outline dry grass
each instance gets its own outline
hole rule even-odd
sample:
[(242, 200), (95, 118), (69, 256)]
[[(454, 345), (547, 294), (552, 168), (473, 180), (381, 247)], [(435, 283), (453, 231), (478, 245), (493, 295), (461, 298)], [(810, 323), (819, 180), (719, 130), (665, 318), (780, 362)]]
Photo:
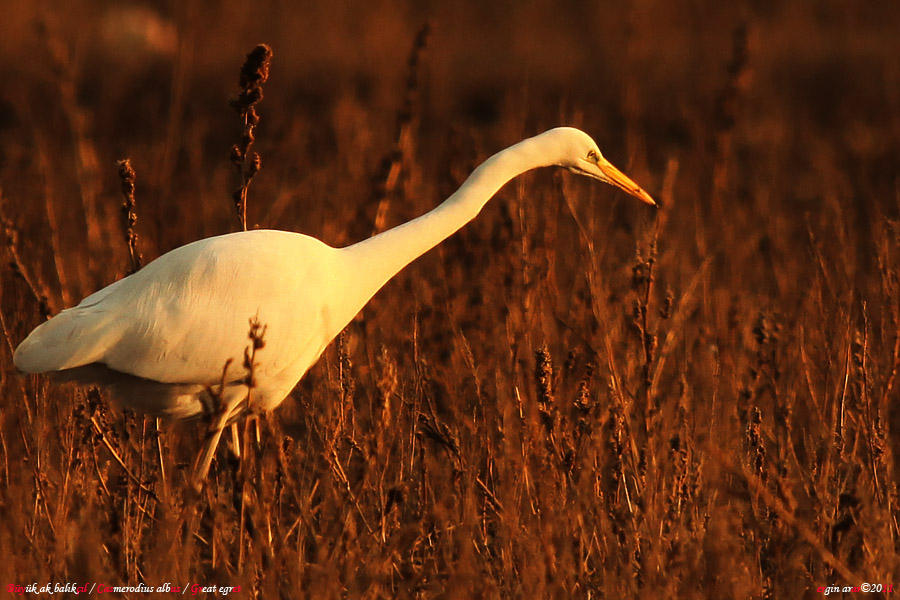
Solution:
[[(0, 42), (0, 212), (4, 235), (0, 273), (0, 585), (51, 582), (242, 585), (240, 597), (796, 598), (821, 596), (820, 585), (900, 584), (900, 381), (900, 170), (900, 81), (897, 7), (889, 3), (695, 4), (683, 7), (647, 0), (623, 9), (608, 2), (561, 11), (555, 3), (457, 3), (425, 9), (418, 3), (331, 4), (285, 12), (274, 3), (173, 4), (154, 38), (115, 38), (117, 3), (71, 2), (42, 14), (22, 0), (5, 12), (11, 34)], [(665, 203), (656, 214), (616, 191), (549, 170), (526, 175), (504, 189), (473, 223), (399, 275), (377, 295), (275, 413), (242, 430), (247, 453), (239, 463), (221, 446), (206, 489), (194, 497), (186, 481), (202, 427), (165, 424), (114, 409), (94, 390), (51, 386), (44, 377), (19, 377), (12, 366), (12, 349), (41, 319), (127, 272), (115, 160), (128, 155), (136, 172), (137, 230), (145, 260), (196, 238), (238, 229), (230, 196), (236, 179), (227, 151), (242, 130), (227, 103), (239, 64), (259, 40), (275, 51), (253, 146), (265, 163), (248, 194), (247, 224), (303, 231), (340, 246), (420, 214), (448, 195), (480, 160), (503, 146), (557, 124), (579, 125), (594, 135), (609, 158)]]

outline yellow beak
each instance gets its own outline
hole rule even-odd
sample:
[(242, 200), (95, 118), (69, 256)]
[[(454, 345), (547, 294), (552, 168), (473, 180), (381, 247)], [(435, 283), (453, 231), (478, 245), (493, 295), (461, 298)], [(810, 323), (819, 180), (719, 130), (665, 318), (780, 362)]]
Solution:
[(601, 157), (597, 165), (602, 175), (600, 179), (608, 183), (620, 188), (629, 194), (650, 205), (657, 206), (657, 204), (651, 196), (632, 180), (604, 158)]

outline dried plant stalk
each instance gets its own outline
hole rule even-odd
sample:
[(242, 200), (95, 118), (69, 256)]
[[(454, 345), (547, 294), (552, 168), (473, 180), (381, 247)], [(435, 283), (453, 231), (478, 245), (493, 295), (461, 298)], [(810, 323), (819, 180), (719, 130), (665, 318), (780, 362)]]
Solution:
[(129, 158), (117, 162), (119, 175), (124, 199), (122, 210), (125, 238), (129, 253), (129, 265), (126, 274), (131, 274), (139, 270), (142, 265), (142, 257), (137, 248), (138, 235), (134, 229), (137, 219), (134, 191), (136, 175)]
[(240, 142), (232, 147), (229, 158), (236, 168), (241, 181), (233, 193), (234, 204), (243, 230), (247, 231), (247, 199), (250, 182), (260, 170), (261, 162), (259, 154), (250, 150), (255, 140), (254, 132), (260, 120), (255, 106), (263, 99), (262, 85), (267, 81), (272, 53), (271, 48), (265, 44), (259, 44), (248, 56), (241, 69), (239, 83), (241, 91), (231, 102), (231, 106), (239, 113), (243, 122), (243, 129)]

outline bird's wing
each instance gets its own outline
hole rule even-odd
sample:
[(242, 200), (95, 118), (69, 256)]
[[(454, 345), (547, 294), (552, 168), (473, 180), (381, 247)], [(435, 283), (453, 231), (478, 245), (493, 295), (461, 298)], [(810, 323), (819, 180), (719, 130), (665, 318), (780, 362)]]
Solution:
[[(249, 346), (249, 319), (255, 318), (268, 327), (265, 337), (266, 345), (257, 356), (263, 374), (279, 373), (301, 361), (313, 362), (328, 340), (321, 342), (321, 277), (329, 275), (317, 253), (329, 248), (321, 244), (296, 244), (306, 236), (268, 239), (261, 235), (255, 236), (209, 238), (174, 250), (130, 276), (94, 294), (35, 329), (16, 351), (16, 366), (25, 371), (38, 372), (66, 369), (99, 362), (112, 369), (159, 382), (212, 384), (220, 380), (227, 361), (232, 360), (227, 379), (242, 379), (246, 374), (242, 366), (244, 350)], [(309, 365), (304, 364), (297, 380)]]
[(14, 363), (21, 371), (33, 373), (62, 370), (98, 361), (102, 354), (102, 350), (118, 335), (106, 326), (111, 316), (105, 309), (93, 309), (106, 297), (110, 295), (116, 296), (126, 279), (114, 283), (84, 299), (80, 305), (62, 311), (51, 319), (35, 328), (23, 342), (17, 347), (14, 356)]

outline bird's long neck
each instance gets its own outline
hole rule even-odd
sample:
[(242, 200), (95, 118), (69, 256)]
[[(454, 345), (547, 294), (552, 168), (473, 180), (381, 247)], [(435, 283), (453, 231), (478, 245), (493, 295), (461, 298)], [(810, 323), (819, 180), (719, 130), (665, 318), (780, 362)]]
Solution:
[(477, 216), (483, 207), (505, 183), (523, 172), (548, 164), (548, 158), (541, 148), (540, 137), (525, 140), (494, 155), (477, 168), (456, 192), (435, 208), (422, 216), (341, 250), (347, 260), (348, 284), (352, 290), (352, 302), (357, 307), (347, 306), (348, 322), (384, 284), (408, 264), (447, 238)]

